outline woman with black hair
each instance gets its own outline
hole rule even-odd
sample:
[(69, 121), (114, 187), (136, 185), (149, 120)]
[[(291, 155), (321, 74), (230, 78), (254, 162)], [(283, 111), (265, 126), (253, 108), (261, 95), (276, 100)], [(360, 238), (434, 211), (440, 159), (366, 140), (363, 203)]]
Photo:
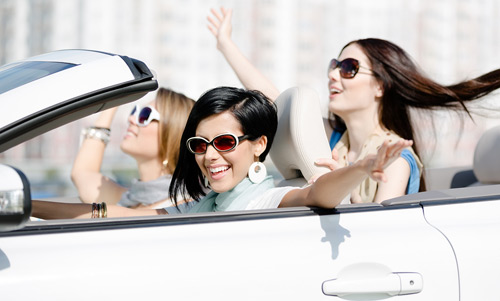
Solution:
[[(189, 198), (199, 201), (189, 212), (206, 212), (270, 208), (294, 206), (314, 206), (328, 208), (333, 208), (362, 181), (369, 177), (376, 181), (387, 181), (383, 170), (395, 160), (403, 149), (411, 145), (411, 141), (400, 139), (391, 145), (386, 140), (376, 154), (371, 154), (348, 167), (336, 170), (319, 177), (316, 181), (306, 188), (288, 187), (274, 188), (272, 176), (266, 176), (264, 161), (271, 147), (277, 127), (277, 112), (274, 104), (260, 92), (227, 87), (219, 87), (206, 92), (195, 104), (188, 119), (181, 141), (179, 164), (174, 172), (170, 189), (171, 200)], [(211, 191), (205, 195), (206, 187), (210, 187)], [(176, 213), (167, 209), (168, 213)]]

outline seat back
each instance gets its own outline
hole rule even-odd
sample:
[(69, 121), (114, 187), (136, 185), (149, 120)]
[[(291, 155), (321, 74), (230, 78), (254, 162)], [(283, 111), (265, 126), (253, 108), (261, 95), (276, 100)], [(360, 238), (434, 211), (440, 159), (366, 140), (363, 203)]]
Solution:
[(271, 158), (276, 167), (285, 179), (277, 185), (280, 186), (303, 186), (314, 175), (320, 175), (329, 171), (327, 167), (319, 167), (314, 164), (314, 161), (319, 158), (331, 158), (331, 152), (324, 126), (320, 106), (319, 96), (313, 89), (302, 87), (294, 87), (286, 90), (276, 99), (276, 103), (278, 111), (278, 129), (270, 153)]
[(500, 126), (496, 126), (488, 130), (482, 135), (477, 144), (474, 152), (473, 167), (474, 174), (479, 182), (482, 184), (500, 184), (500, 160), (499, 156), (500, 150)]

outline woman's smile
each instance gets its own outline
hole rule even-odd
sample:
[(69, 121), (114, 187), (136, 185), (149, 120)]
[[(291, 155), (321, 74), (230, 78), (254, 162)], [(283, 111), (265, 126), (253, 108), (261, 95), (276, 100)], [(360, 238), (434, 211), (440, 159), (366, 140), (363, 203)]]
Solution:
[(207, 169), (209, 172), (210, 178), (213, 180), (218, 180), (223, 178), (227, 173), (230, 168), (230, 166), (228, 165), (223, 165), (221, 166), (215, 166), (207, 167)]

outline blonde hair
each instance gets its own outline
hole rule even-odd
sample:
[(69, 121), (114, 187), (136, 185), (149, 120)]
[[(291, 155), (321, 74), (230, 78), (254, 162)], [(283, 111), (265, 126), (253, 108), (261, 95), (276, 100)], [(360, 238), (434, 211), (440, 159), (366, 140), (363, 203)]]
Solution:
[(163, 161), (168, 160), (166, 167), (168, 173), (173, 173), (177, 165), (179, 157), (179, 150), (181, 137), (189, 114), (194, 104), (194, 100), (180, 93), (178, 93), (169, 89), (160, 87), (157, 92), (155, 101), (157, 110), (160, 114), (159, 139), (159, 158)]

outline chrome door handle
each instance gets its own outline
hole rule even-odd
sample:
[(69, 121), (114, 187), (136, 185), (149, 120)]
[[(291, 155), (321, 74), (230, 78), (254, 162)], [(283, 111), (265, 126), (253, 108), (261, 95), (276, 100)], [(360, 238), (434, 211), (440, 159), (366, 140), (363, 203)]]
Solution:
[(422, 276), (418, 273), (390, 273), (380, 277), (360, 277), (356, 279), (349, 277), (345, 279), (340, 278), (324, 281), (322, 287), (324, 294), (334, 296), (360, 295), (373, 294), (384, 294), (390, 296), (412, 294), (419, 293), (423, 287), (423, 281)]

